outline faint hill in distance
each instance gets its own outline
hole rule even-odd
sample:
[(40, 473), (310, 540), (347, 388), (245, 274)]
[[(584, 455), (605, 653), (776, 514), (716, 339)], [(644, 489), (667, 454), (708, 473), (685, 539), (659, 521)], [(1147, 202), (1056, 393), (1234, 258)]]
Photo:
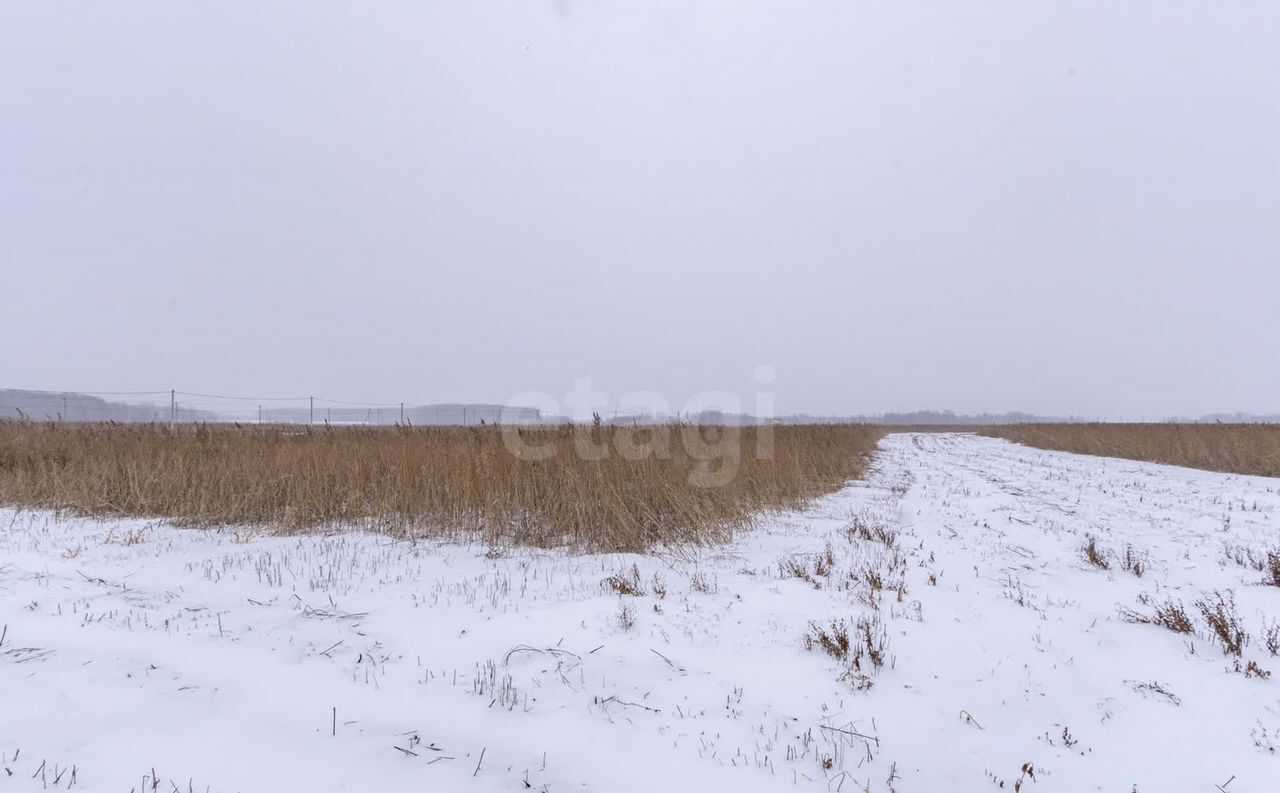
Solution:
[(121, 402), (83, 393), (0, 389), (0, 420), (141, 423), (168, 423), (171, 419), (181, 422), (306, 424), (314, 418), (315, 423), (393, 425), (401, 421), (417, 426), (517, 423), (537, 424), (545, 421), (537, 409), (483, 403), (449, 403), (403, 406), (403, 414), (399, 407), (332, 405), (317, 400), (314, 411), (306, 402), (283, 406), (273, 401), (259, 406), (250, 398), (224, 408), (184, 405), (191, 398), (180, 391), (177, 406), (172, 411), (169, 404)]
[[(47, 421), (143, 423), (170, 421), (170, 408), (165, 406), (108, 401), (100, 397), (72, 392), (35, 391), (12, 389), (0, 389), (0, 419)], [(179, 407), (175, 412), (176, 420), (187, 422), (216, 420), (216, 416), (208, 411)]]

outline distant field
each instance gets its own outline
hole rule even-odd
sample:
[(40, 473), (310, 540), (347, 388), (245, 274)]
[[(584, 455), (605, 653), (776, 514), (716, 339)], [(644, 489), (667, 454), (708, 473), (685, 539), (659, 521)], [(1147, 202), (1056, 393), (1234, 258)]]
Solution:
[(642, 550), (658, 544), (722, 542), (762, 511), (797, 508), (863, 474), (866, 461), (885, 431), (867, 425), (822, 425), (732, 428), (667, 425), (638, 428), (616, 427), (329, 428), (297, 426), (125, 425), (0, 422), (0, 503), (99, 516), (157, 517), (200, 526), (254, 526), (280, 532), (355, 526), (407, 536), (478, 536), (490, 544), (565, 545), (582, 550)]
[(1280, 425), (1240, 424), (1029, 424), (986, 427), (979, 430), (979, 434), (1004, 438), (1038, 448), (1093, 455), (1117, 457), (1224, 472), (1265, 476), (1280, 476)]

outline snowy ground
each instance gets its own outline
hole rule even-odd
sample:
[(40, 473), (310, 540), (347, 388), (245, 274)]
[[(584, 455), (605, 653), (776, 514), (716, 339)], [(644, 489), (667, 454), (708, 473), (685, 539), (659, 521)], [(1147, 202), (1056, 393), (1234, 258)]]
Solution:
[[(0, 792), (58, 788), (94, 791), (462, 790), (645, 791), (779, 790), (964, 791), (1273, 791), (1280, 788), (1280, 681), (1245, 675), (1248, 661), (1280, 673), (1263, 637), (1280, 612), (1280, 588), (1263, 586), (1249, 559), (1279, 545), (1280, 481), (1025, 449), (998, 440), (952, 435), (893, 435), (883, 442), (874, 476), (824, 500), (807, 513), (771, 518), (729, 547), (688, 557), (588, 557), (395, 542), (376, 536), (278, 538), (176, 529), (149, 523), (57, 520), (45, 513), (0, 512)], [(1250, 638), (1240, 659), (1224, 654), (1192, 604), (1213, 590), (1230, 591)], [(1168, 599), (1182, 601), (1195, 621), (1194, 636), (1120, 619), (1118, 606), (1144, 614)], [(1089, 533), (1116, 558), (1130, 545), (1146, 573), (1090, 567), (1079, 551)], [(804, 641), (812, 620), (828, 629), (843, 619), (852, 645), (843, 661)], [(644, 594), (619, 596), (603, 579), (616, 574)]]

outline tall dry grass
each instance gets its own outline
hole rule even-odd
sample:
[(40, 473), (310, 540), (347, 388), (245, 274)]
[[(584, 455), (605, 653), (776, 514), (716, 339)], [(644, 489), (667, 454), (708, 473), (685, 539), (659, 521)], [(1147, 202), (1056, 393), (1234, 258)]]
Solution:
[(492, 544), (566, 545), (576, 550), (643, 550), (656, 545), (722, 542), (762, 511), (796, 508), (860, 475), (883, 430), (859, 425), (701, 428), (677, 424), (647, 428), (602, 427), (506, 428), (354, 428), (196, 425), (180, 426), (0, 422), (0, 503), (105, 516), (146, 516), (201, 526), (253, 525), (283, 532), (355, 526), (407, 536), (477, 537)]
[(1038, 448), (1092, 455), (1116, 457), (1232, 473), (1280, 477), (1280, 425), (1242, 424), (1029, 424), (981, 428), (980, 434), (1004, 438)]

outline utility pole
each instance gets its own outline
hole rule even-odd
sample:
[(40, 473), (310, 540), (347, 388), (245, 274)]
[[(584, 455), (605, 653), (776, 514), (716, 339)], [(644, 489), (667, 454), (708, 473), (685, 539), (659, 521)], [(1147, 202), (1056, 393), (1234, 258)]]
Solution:
[(314, 396), (309, 397), (309, 402), (310, 406), (309, 411), (309, 423), (314, 425)]
[(258, 404), (258, 423), (261, 425), (263, 422), (263, 413), (262, 406)]
[(176, 419), (176, 391), (171, 389), (171, 403), (170, 426), (171, 432), (174, 428)]
[(403, 426), (404, 420), (404, 404), (402, 401), (400, 404), (400, 422)]

